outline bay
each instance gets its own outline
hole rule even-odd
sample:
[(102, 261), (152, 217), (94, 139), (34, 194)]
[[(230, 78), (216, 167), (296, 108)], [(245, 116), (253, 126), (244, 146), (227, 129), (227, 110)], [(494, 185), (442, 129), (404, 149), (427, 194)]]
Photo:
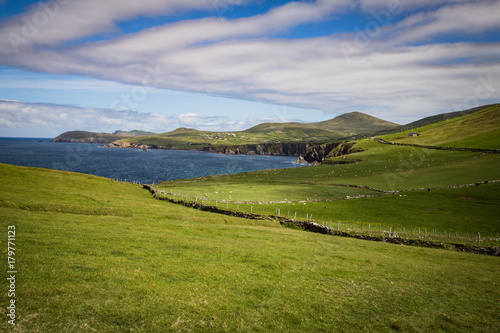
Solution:
[(163, 181), (224, 174), (230, 174), (268, 169), (291, 168), (303, 166), (293, 163), (297, 157), (279, 156), (268, 156), (228, 155), (177, 150), (151, 150), (108, 148), (96, 144), (78, 143), (52, 143), (50, 138), (0, 138), (0, 163), (77, 172), (100, 176), (125, 181), (134, 181), (144, 184), (158, 183)]

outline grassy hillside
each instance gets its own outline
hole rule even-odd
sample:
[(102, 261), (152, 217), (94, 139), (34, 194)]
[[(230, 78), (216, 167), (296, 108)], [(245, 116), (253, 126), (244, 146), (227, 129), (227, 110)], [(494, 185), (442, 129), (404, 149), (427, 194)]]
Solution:
[(461, 111), (457, 111), (439, 114), (423, 118), (405, 125), (397, 126), (391, 129), (383, 132), (384, 134), (404, 132), (407, 131), (412, 131), (417, 128), (422, 127), (440, 122), (451, 119), (463, 116), (485, 109), (495, 106), (497, 104), (492, 104), (488, 105), (485, 105)]
[(142, 136), (153, 135), (157, 133), (146, 131), (137, 130), (127, 131), (118, 130), (112, 133), (115, 135), (128, 136)]
[[(87, 175), (0, 164), (2, 187), (0, 194), (0, 223), (5, 233), (9, 225), (16, 226), (16, 327), (12, 330), (6, 319), (7, 292), (2, 293), (0, 330), (18, 332), (245, 332), (252, 331), (275, 332), (359, 332), (432, 332), (436, 331), (471, 332), (496, 332), (500, 326), (498, 301), (500, 294), (497, 284), (500, 269), (498, 258), (441, 250), (402, 246), (321, 235), (281, 227), (273, 221), (250, 221), (212, 214), (154, 200), (149, 193), (138, 186)], [(7, 262), (6, 251), (1, 251), (1, 261)], [(7, 280), (3, 269), (0, 278)]]
[(386, 140), (404, 143), (412, 143), (426, 145), (436, 145), (450, 147), (463, 147), (493, 149), (500, 149), (500, 105), (496, 105), (491, 107), (466, 115), (425, 126), (414, 129), (413, 131), (419, 133), (419, 137), (408, 137), (408, 131), (390, 135), (384, 136)]

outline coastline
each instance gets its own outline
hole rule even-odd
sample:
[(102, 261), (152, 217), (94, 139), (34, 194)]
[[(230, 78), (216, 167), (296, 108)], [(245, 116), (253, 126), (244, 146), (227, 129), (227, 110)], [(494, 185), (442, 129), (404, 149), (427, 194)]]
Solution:
[(230, 155), (247, 155), (251, 156), (256, 155), (279, 156), (297, 157), (304, 156), (311, 147), (311, 143), (270, 143), (252, 144), (236, 145), (214, 146), (207, 144), (185, 144), (180, 147), (177, 145), (163, 146), (152, 144), (121, 142), (111, 142), (102, 146), (104, 147), (115, 148), (127, 148), (148, 150), (149, 149), (180, 150), (194, 151)]
[(361, 151), (354, 147), (354, 142), (343, 141), (327, 142), (286, 142), (282, 143), (278, 142), (268, 143), (235, 145), (213, 146), (210, 144), (195, 144), (191, 143), (183, 144), (182, 147), (175, 145), (164, 146), (152, 144), (134, 143), (120, 141), (106, 142), (101, 142), (85, 139), (63, 139), (53, 140), (50, 142), (81, 143), (87, 143), (100, 144), (100, 147), (125, 149), (160, 150), (185, 151), (194, 151), (227, 155), (272, 156), (297, 157), (295, 163), (302, 164), (315, 164), (322, 163), (325, 159), (349, 154)]

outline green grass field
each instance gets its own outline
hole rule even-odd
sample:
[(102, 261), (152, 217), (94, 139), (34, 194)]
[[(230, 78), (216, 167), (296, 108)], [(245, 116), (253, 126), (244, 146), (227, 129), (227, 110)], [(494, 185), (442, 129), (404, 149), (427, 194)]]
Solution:
[[(0, 275), (3, 285), (0, 330), (7, 332), (336, 332), (498, 332), (500, 326), (498, 277), (500, 273), (499, 258), (451, 251), (395, 245), (322, 235), (281, 227), (276, 222), (245, 220), (195, 210), (153, 199), (150, 193), (139, 186), (86, 175), (0, 164), (1, 191), (0, 196), (0, 224), (6, 240), (8, 225), (16, 227), (16, 327), (7, 324), (6, 250), (0, 256), (4, 266)], [(482, 192), (475, 192), (476, 199), (486, 206), (497, 186), (478, 186)], [(405, 198), (407, 208), (424, 199), (416, 192)], [(472, 196), (468, 188), (452, 196)], [(299, 171), (305, 173), (315, 169), (305, 168)], [(382, 197), (377, 200), (391, 200), (392, 197)], [(356, 200), (342, 200), (343, 205)], [(372, 209), (383, 204), (374, 202)]]

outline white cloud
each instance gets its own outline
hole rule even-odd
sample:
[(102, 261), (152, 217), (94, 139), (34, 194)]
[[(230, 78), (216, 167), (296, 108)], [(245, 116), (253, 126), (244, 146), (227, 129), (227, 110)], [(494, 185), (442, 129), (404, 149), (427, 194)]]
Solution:
[(198, 114), (194, 113), (188, 113), (184, 114), (180, 114), (177, 118), (182, 126), (193, 126), (197, 125), (198, 121), (202, 116)]
[[(84, 108), (65, 105), (34, 103), (25, 103), (17, 101), (0, 100), (0, 132), (4, 136), (10, 136), (43, 137), (50, 136), (54, 137), (64, 132), (72, 130), (80, 130), (111, 133), (117, 130), (131, 130), (136, 129), (161, 133), (171, 131), (180, 127), (187, 127), (210, 131), (238, 131), (247, 129), (263, 122), (282, 122), (297, 119), (283, 111), (275, 113), (274, 117), (264, 118), (257, 118), (250, 116), (243, 120), (236, 121), (223, 116), (205, 116), (194, 113), (186, 113), (169, 116), (131, 111), (120, 111), (109, 109)], [(283, 115), (291, 117), (284, 120)]]
[[(485, 104), (500, 98), (500, 77), (500, 48), (498, 43), (431, 43), (432, 38), (449, 34), (474, 35), (500, 29), (498, 1), (443, 1), (349, 1), (345, 0), (289, 3), (257, 16), (230, 20), (210, 18), (173, 23), (105, 41), (60, 48), (58, 43), (113, 30), (117, 21), (130, 19), (142, 15), (147, 16), (172, 13), (178, 9), (222, 8), (231, 2), (203, 0), (188, 1), (88, 1), (68, 2), (28, 43), (21, 45), (27, 50), (15, 53), (7, 40), (0, 44), (0, 64), (45, 72), (83, 75), (141, 86), (146, 84), (159, 88), (211, 94), (322, 110), (335, 113), (359, 110), (378, 115), (391, 115), (390, 120), (398, 122), (409, 114), (425, 115), (452, 110), (467, 98)], [(395, 11), (383, 25), (373, 17), (361, 31), (329, 37), (285, 40), (270, 38), (273, 34), (307, 23), (325, 20), (358, 6), (366, 13), (388, 10), (391, 3), (396, 3), (408, 17), (400, 21)], [(166, 126), (174, 124), (196, 125), (207, 119), (186, 113), (175, 118), (157, 118), (157, 123)], [(476, 97), (478, 82), (493, 73), (490, 92)], [(0, 36), (23, 28), (13, 19), (0, 25)], [(33, 19), (40, 7), (35, 6), (23, 16)], [(146, 121), (143, 126), (154, 126)], [(129, 114), (130, 122), (136, 116)]]

